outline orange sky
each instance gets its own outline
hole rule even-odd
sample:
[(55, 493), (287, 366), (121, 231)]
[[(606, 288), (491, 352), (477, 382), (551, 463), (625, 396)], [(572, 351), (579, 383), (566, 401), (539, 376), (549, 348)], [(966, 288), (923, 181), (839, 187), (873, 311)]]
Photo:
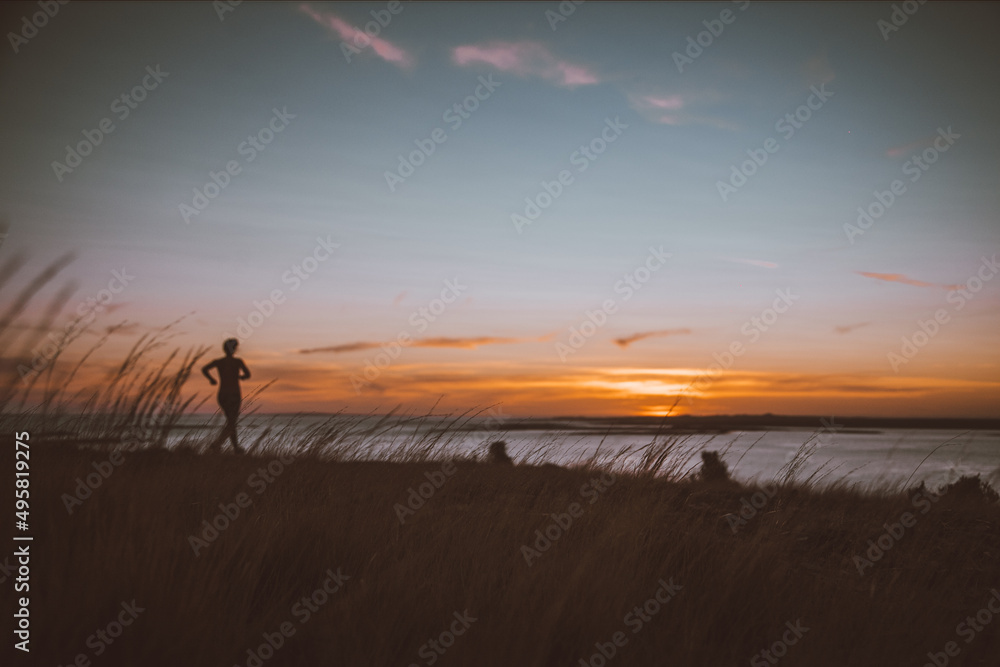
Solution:
[[(364, 366), (356, 361), (339, 363), (313, 355), (263, 351), (250, 344), (239, 351), (254, 375), (244, 383), (244, 398), (265, 383), (274, 381), (256, 401), (261, 412), (385, 412), (398, 406), (419, 412), (437, 404), (436, 411), (459, 412), (501, 405), (504, 414), (516, 416), (582, 415), (587, 416), (640, 415), (687, 414), (807, 414), (848, 416), (991, 417), (1000, 401), (1000, 383), (990, 377), (987, 367), (979, 379), (959, 379), (928, 375), (903, 375), (839, 371), (832, 367), (824, 372), (798, 372), (791, 368), (762, 370), (734, 365), (727, 370), (707, 367), (650, 368), (639, 365), (566, 365), (559, 362), (476, 358), (476, 349), (405, 349), (399, 360), (364, 380)], [(73, 387), (95, 386), (116, 369), (114, 351), (124, 354), (124, 337), (96, 353), (76, 377)], [(197, 372), (184, 389), (207, 399), (201, 411), (215, 411), (214, 390)], [(219, 355), (208, 353), (202, 363)], [(781, 366), (780, 360), (771, 360), (771, 366)], [(474, 359), (459, 360), (464, 353)]]

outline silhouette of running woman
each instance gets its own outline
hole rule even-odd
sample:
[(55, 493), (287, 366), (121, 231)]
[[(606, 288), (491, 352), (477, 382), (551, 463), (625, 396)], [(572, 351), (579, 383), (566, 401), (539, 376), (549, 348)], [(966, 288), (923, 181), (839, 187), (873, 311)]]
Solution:
[(212, 450), (220, 450), (222, 442), (228, 437), (237, 453), (245, 453), (238, 443), (236, 426), (241, 404), (241, 393), (239, 380), (250, 379), (250, 372), (242, 359), (233, 356), (238, 346), (238, 339), (230, 338), (223, 343), (223, 349), (226, 355), (207, 364), (202, 368), (202, 372), (214, 387), (217, 383), (209, 371), (216, 369), (219, 375), (219, 390), (217, 396), (218, 403), (226, 418), (226, 425), (222, 432), (212, 446)]

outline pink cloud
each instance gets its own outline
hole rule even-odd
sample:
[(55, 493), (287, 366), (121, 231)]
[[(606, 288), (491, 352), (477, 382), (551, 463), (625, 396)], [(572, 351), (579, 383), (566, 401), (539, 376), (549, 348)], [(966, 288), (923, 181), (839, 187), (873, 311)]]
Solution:
[(670, 110), (678, 110), (685, 106), (685, 102), (682, 96), (677, 94), (669, 96), (645, 96), (639, 99), (649, 106), (654, 108)]
[(729, 130), (738, 129), (731, 123), (723, 119), (701, 113), (693, 113), (690, 107), (709, 105), (717, 101), (720, 96), (712, 91), (691, 94), (686, 93), (662, 94), (628, 94), (629, 105), (650, 122), (677, 126), (677, 125), (700, 124)]
[(495, 41), (480, 45), (466, 45), (453, 48), (452, 59), (457, 65), (466, 66), (478, 63), (488, 64), (503, 72), (510, 72), (520, 76), (535, 76), (565, 87), (573, 87), (599, 83), (599, 77), (584, 66), (574, 64), (557, 58), (542, 44), (535, 42), (512, 42)]
[(628, 96), (631, 107), (639, 112), (650, 121), (663, 124), (678, 125), (685, 123), (685, 114), (675, 113), (687, 106), (687, 100), (680, 94), (666, 95), (642, 95), (634, 94)]
[(330, 12), (323, 13), (304, 3), (299, 6), (299, 10), (332, 32), (349, 45), (362, 51), (369, 46), (380, 57), (384, 60), (404, 68), (410, 68), (414, 63), (413, 57), (403, 49), (378, 36), (372, 37)]
[(946, 285), (931, 283), (910, 278), (902, 274), (898, 274), (894, 273), (890, 274), (886, 273), (864, 272), (858, 271), (857, 273), (866, 277), (889, 282), (895, 282), (920, 287), (929, 287), (942, 288), (948, 290), (960, 289), (963, 285)]

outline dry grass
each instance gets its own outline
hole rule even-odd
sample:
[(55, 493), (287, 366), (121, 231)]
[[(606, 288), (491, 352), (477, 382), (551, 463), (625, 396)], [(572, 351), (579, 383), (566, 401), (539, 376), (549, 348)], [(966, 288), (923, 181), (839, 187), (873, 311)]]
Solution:
[[(642, 450), (638, 465), (626, 470), (617, 454), (573, 467), (491, 465), (451, 458), (468, 414), (419, 439), (406, 436), (396, 415), (362, 421), (341, 416), (301, 432), (276, 424), (251, 444), (252, 457), (200, 453), (195, 439), (170, 451), (161, 447), (167, 432), (195, 404), (180, 391), (202, 352), (168, 354), (166, 363), (148, 361), (164, 340), (162, 332), (141, 341), (104, 386), (71, 397), (52, 389), (30, 410), (20, 409), (24, 397), (8, 391), (0, 416), (5, 432), (32, 430), (32, 459), (32, 664), (71, 664), (79, 653), (96, 665), (257, 665), (247, 655), (286, 622), (296, 631), (264, 665), (430, 665), (427, 645), (465, 611), (477, 620), (433, 664), (495, 666), (604, 664), (592, 654), (621, 630), (628, 641), (607, 664), (721, 666), (771, 663), (754, 657), (781, 638), (789, 621), (810, 628), (780, 662), (814, 667), (920, 665), (953, 640), (961, 650), (948, 664), (997, 666), (1000, 653), (1000, 617), (966, 644), (955, 626), (987, 605), (991, 588), (1000, 587), (1000, 506), (966, 483), (960, 493), (945, 494), (925, 515), (913, 504), (911, 491), (860, 492), (795, 482), (796, 462), (780, 472), (781, 484), (760, 510), (735, 532), (732, 517), (758, 489), (682, 477), (695, 452), (678, 440), (656, 440)], [(884, 557), (860, 575), (853, 560), (908, 510), (918, 518)], [(190, 539), (244, 492), (252, 502), (212, 541), (194, 553)], [(684, 588), (639, 630), (625, 616), (654, 595), (662, 578)], [(64, 499), (115, 451), (124, 461), (70, 514)], [(99, 656), (94, 634), (117, 618), (121, 603), (134, 601), (145, 611)], [(329, 569), (350, 577), (305, 623), (293, 606), (321, 586)], [(577, 515), (551, 546), (527, 562), (522, 548), (570, 511)], [(402, 524), (398, 508), (431, 475), (446, 481)], [(290, 447), (298, 456), (265, 484), (259, 471)], [(5, 609), (14, 608), (11, 576), (1, 585)], [(13, 447), (3, 447), (4, 470), (13, 470)], [(11, 511), (2, 513), (5, 535), (13, 532)], [(544, 461), (544, 445), (528, 458)]]
[[(120, 602), (134, 600), (147, 610), (99, 660), (100, 664), (247, 665), (247, 650), (289, 620), (297, 632), (267, 665), (423, 665), (419, 647), (445, 630), (454, 612), (468, 611), (479, 620), (442, 656), (441, 665), (574, 665), (621, 629), (629, 640), (616, 659), (623, 665), (742, 665), (782, 636), (785, 622), (800, 619), (810, 630), (782, 661), (789, 665), (920, 665), (924, 654), (956, 639), (955, 625), (984, 606), (990, 589), (1000, 583), (1000, 507), (972, 498), (942, 500), (923, 516), (903, 493), (883, 497), (785, 486), (735, 535), (727, 519), (752, 489), (623, 474), (590, 504), (580, 490), (599, 472), (458, 462), (456, 472), (402, 525), (394, 508), (441, 463), (343, 462), (300, 457), (257, 494), (247, 479), (273, 458), (200, 455), (186, 451), (134, 451), (71, 516), (60, 499), (104, 457), (95, 452), (38, 445), (33, 449), (34, 616), (36, 663), (67, 664), (80, 651), (94, 657), (86, 638), (113, 619)], [(860, 576), (851, 559), (909, 509), (919, 520), (880, 561)], [(637, 635), (622, 622), (626, 612), (654, 595), (661, 577), (684, 587)], [(291, 610), (296, 600), (320, 586), (329, 567), (351, 577), (304, 626)], [(195, 557), (188, 538), (244, 492), (253, 503)], [(529, 567), (521, 550), (575, 501), (583, 505), (583, 514)], [(997, 665), (999, 621), (962, 650), (962, 665)]]

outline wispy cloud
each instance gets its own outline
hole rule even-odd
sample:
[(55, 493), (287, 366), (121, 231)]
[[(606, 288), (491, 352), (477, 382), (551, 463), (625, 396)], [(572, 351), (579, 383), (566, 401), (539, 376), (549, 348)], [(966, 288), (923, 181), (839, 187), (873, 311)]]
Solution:
[(917, 280), (898, 273), (887, 273), (865, 272), (857, 271), (856, 273), (866, 277), (888, 282), (896, 282), (919, 287), (926, 287), (939, 288), (949, 290), (959, 289), (963, 285), (945, 285)]
[(303, 349), (298, 351), (301, 354), (307, 354), (324, 352), (333, 353), (344, 353), (361, 351), (379, 348), (382, 344), (388, 344), (383, 342), (361, 341), (356, 342), (324, 347)]
[(643, 103), (653, 108), (668, 110), (678, 110), (684, 107), (685, 103), (684, 97), (676, 94), (668, 96), (645, 96), (642, 100)]
[(849, 325), (835, 326), (834, 329), (838, 334), (846, 334), (856, 329), (861, 328), (867, 326), (871, 324), (871, 322), (864, 322), (860, 323), (852, 324)]
[(442, 337), (423, 339), (414, 341), (414, 346), (419, 347), (454, 348), (469, 349), (473, 349), (485, 345), (518, 343), (532, 341), (535, 339), (504, 337), (498, 337), (482, 336), (484, 337), (460, 338)]
[(574, 64), (556, 57), (541, 43), (529, 41), (516, 42), (492, 41), (488, 43), (458, 46), (452, 50), (452, 60), (456, 65), (467, 66), (481, 63), (489, 65), (503, 72), (508, 72), (521, 76), (534, 76), (565, 87), (596, 84), (600, 82), (599, 76), (585, 66)]
[(342, 40), (353, 47), (363, 51), (362, 45), (370, 45), (373, 51), (384, 60), (403, 68), (409, 68), (415, 63), (414, 59), (408, 52), (385, 39), (381, 37), (370, 37), (362, 31), (327, 10), (321, 11), (306, 3), (299, 5), (299, 10), (336, 35)]
[(713, 93), (697, 93), (632, 93), (627, 95), (630, 106), (650, 122), (672, 125), (702, 124), (728, 130), (739, 129), (734, 124), (724, 119), (693, 110), (691, 108), (716, 101), (721, 97)]
[(614, 339), (614, 343), (623, 348), (627, 348), (632, 343), (649, 338), (670, 336), (677, 335), (690, 334), (691, 330), (687, 328), (679, 328), (675, 329), (660, 330), (636, 333), (626, 337)]
[(675, 93), (671, 94), (632, 94), (627, 96), (631, 107), (652, 122), (675, 125), (682, 124), (682, 119), (687, 115), (681, 112), (690, 102), (684, 95)]
[[(438, 337), (413, 340), (407, 347), (443, 348), (472, 349), (486, 345), (523, 343), (549, 340), (552, 335), (533, 338), (501, 337), (491, 336), (469, 337)], [(344, 353), (361, 351), (380, 348), (385, 345), (389, 345), (393, 342), (369, 341), (359, 341), (351, 343), (299, 350), (300, 354), (322, 353)]]

